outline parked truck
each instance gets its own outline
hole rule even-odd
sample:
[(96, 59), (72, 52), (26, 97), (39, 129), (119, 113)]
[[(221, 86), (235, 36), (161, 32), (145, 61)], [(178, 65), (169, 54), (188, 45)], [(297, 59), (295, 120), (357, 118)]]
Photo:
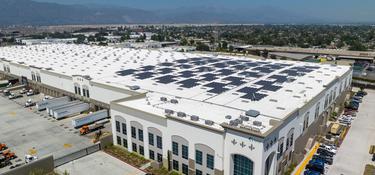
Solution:
[(44, 110), (48, 107), (48, 106), (56, 104), (54, 105), (56, 105), (65, 103), (70, 101), (69, 97), (65, 96), (63, 97), (51, 99), (40, 101), (36, 104), (36, 106), (39, 111)]
[(85, 125), (80, 128), (80, 134), (83, 135), (87, 134), (91, 132), (100, 128), (103, 128), (105, 123), (109, 122), (109, 120), (107, 119), (103, 120), (102, 120), (94, 123), (90, 125)]
[(85, 103), (80, 103), (71, 106), (58, 109), (53, 111), (53, 117), (58, 120), (72, 115), (79, 114), (82, 112), (89, 110), (89, 104)]
[(12, 153), (9, 149), (4, 151), (3, 150), (2, 154), (6, 159), (11, 160), (17, 158), (16, 154), (13, 152)]
[(95, 112), (82, 117), (76, 118), (77, 119), (72, 119), (72, 125), (74, 128), (78, 128), (85, 125), (88, 125), (95, 122), (109, 117), (108, 115), (108, 111), (106, 110), (102, 110)]
[(48, 107), (47, 106), (46, 112), (47, 110), (47, 114), (50, 114), (48, 115), (53, 116), (53, 112), (56, 110), (64, 108), (70, 106), (77, 104), (82, 103), (81, 101), (77, 100), (75, 101), (67, 102), (62, 104), (56, 105), (52, 105)]

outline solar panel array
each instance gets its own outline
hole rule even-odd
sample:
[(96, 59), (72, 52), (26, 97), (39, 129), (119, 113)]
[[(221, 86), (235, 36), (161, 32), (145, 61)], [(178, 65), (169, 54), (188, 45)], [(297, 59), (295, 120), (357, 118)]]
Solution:
[(149, 65), (138, 68), (134, 68), (122, 70), (115, 73), (119, 76), (131, 76), (136, 79), (141, 80), (150, 79), (161, 84), (168, 84), (172, 83), (177, 85), (181, 88), (193, 88), (199, 86), (206, 88), (208, 93), (219, 94), (245, 84), (249, 82), (269, 75), (275, 71), (289, 67), (289, 68), (282, 71), (269, 77), (265, 80), (259, 80), (250, 85), (252, 87), (244, 87), (236, 91), (243, 94), (240, 98), (247, 99), (253, 101), (257, 101), (267, 96), (267, 93), (261, 93), (267, 91), (275, 92), (282, 88), (283, 83), (293, 82), (297, 76), (302, 76), (318, 68), (313, 66), (292, 66), (292, 64), (277, 63), (264, 61), (236, 60), (223, 58), (197, 57), (199, 58), (182, 59), (171, 62), (164, 62), (157, 65)]

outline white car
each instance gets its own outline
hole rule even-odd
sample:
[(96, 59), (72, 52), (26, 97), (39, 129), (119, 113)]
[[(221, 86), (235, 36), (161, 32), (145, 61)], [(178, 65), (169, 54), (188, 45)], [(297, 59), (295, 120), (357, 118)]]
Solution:
[(25, 155), (25, 163), (29, 163), (38, 159), (38, 157), (36, 156), (29, 155)]

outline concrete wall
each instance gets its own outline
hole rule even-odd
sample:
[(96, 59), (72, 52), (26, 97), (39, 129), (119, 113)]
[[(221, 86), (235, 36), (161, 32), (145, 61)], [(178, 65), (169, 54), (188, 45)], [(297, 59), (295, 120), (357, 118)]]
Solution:
[(3, 175), (27, 175), (31, 173), (32, 172), (38, 171), (47, 172), (52, 172), (54, 169), (54, 163), (53, 156), (51, 155), (41, 158), (40, 158), (36, 161), (34, 161), (28, 164), (26, 164), (17, 168), (4, 173)]

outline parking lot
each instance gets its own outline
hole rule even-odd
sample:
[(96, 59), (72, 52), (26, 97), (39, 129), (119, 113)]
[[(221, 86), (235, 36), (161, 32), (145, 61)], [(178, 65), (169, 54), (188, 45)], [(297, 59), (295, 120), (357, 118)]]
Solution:
[[(46, 112), (38, 112), (32, 108), (25, 108), (23, 106), (28, 99), (33, 99), (34, 102), (39, 101), (43, 95), (39, 94), (34, 96), (18, 98), (10, 101), (7, 97), (0, 96), (0, 143), (6, 144), (10, 150), (16, 154), (18, 158), (12, 161), (13, 165), (19, 164), (23, 163), (25, 154), (33, 154), (42, 157), (46, 155), (53, 154), (56, 158), (84, 148), (93, 144), (90, 138), (79, 136), (78, 131), (72, 128), (70, 118), (58, 121), (47, 116)], [(0, 169), (0, 174), (3, 172), (8, 170), (10, 166)]]
[(82, 174), (97, 175), (109, 174), (114, 175), (141, 175), (145, 174), (145, 173), (107, 154), (101, 151), (99, 151), (79, 159), (73, 161), (63, 165), (57, 168), (56, 171), (62, 173), (66, 171), (71, 175), (84, 175)]
[(347, 175), (358, 174), (363, 174), (365, 165), (370, 163), (374, 164), (374, 162), (371, 162), (371, 156), (369, 153), (369, 149), (370, 145), (375, 145), (375, 94), (375, 90), (371, 90), (367, 89), (368, 94), (363, 100), (356, 118), (352, 123), (351, 127), (348, 133), (336, 155), (332, 166), (329, 167), (327, 174)]

